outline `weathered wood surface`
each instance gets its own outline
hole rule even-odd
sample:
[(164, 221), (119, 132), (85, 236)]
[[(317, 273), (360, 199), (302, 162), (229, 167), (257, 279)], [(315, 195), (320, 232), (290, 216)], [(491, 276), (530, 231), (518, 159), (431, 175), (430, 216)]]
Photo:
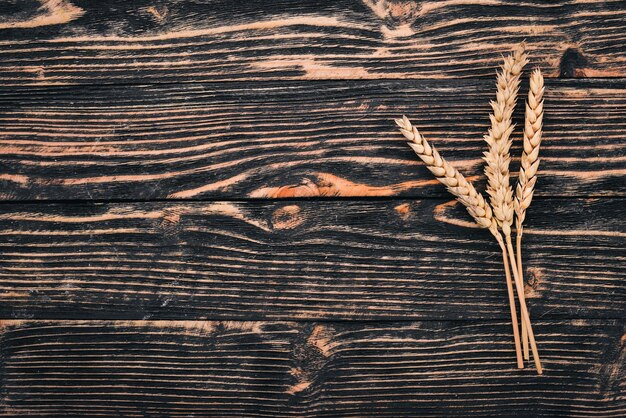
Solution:
[[(468, 1), (340, 0), (251, 2), (180, 0), (10, 0), (0, 2), (0, 367), (0, 416), (421, 417), (425, 416), (620, 417), (626, 415), (625, 343), (626, 215), (626, 1)], [(481, 158), (495, 71), (503, 53), (523, 39), (548, 78), (545, 136), (537, 198), (529, 211), (525, 241), (526, 292), (546, 374), (516, 370), (504, 281), (497, 247), (487, 232), (471, 227), (468, 216), (431, 177), (397, 133), (391, 119), (407, 113), (431, 141), (465, 173), (482, 187)], [(519, 155), (519, 133), (512, 155)]]
[[(468, 214), (456, 204), (442, 200), (392, 201), (369, 202), (315, 201), (260, 203), (215, 202), (211, 203), (29, 204), (0, 206), (0, 318), (109, 318), (308, 319), (434, 319), (507, 318), (506, 289), (497, 244), (485, 230), (473, 228)], [(622, 216), (624, 199), (554, 200), (536, 200), (528, 215), (525, 244), (529, 304), (534, 318), (621, 318), (626, 310), (626, 259), (623, 248), (626, 231)]]
[(536, 63), (551, 77), (626, 77), (626, 53), (623, 25), (626, 14), (626, 4), (622, 1), (477, 1), (419, 2), (390, 0), (260, 1), (142, 1), (9, 0), (0, 4), (0, 84), (35, 84), (161, 82), (188, 80), (208, 81), (242, 79), (443, 78), (492, 76), (502, 54), (514, 44), (526, 40)]
[(453, 322), (339, 323), (156, 321), (5, 321), (0, 332), (0, 366), (3, 397), (0, 413), (12, 416), (152, 416), (332, 417), (501, 416), (623, 417), (626, 412), (624, 368), (624, 325), (615, 320), (534, 321), (547, 374), (539, 378), (532, 370), (516, 370), (508, 322), (464, 323)]
[[(447, 196), (447, 192), (439, 185), (407, 146), (392, 119), (407, 113), (440, 150), (472, 179), (482, 174), (483, 135), (488, 125), (489, 100), (494, 97), (493, 80), (463, 81), (354, 82), (232, 83), (102, 87), (14, 88), (0, 90), (0, 195), (5, 200), (46, 199), (267, 198), (315, 196)], [(582, 81), (554, 81), (547, 82), (547, 106), (538, 196), (626, 196), (626, 188), (626, 83), (622, 80)], [(512, 155), (521, 154), (519, 129)], [(521, 102), (516, 121), (522, 126), (523, 109)]]

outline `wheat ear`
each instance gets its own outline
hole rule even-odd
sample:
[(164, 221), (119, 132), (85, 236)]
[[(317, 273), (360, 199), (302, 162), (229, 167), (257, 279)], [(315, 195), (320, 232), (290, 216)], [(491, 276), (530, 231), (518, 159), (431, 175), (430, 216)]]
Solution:
[[(536, 176), (539, 164), (539, 150), (542, 138), (544, 80), (540, 70), (535, 68), (530, 77), (530, 85), (526, 104), (523, 149), (514, 205), (516, 217), (516, 246), (518, 274), (523, 280), (523, 274), (521, 250), (521, 245), (523, 230), (523, 224), (527, 210), (531, 203), (537, 178)], [(529, 359), (527, 330), (522, 326), (522, 340), (525, 359)]]
[(511, 117), (517, 101), (517, 93), (519, 89), (520, 77), (522, 69), (528, 60), (524, 44), (520, 44), (510, 55), (506, 57), (500, 71), (497, 76), (497, 91), (496, 100), (490, 102), (493, 112), (490, 116), (491, 126), (484, 138), (488, 145), (488, 150), (484, 154), (484, 159), (486, 163), (485, 171), (488, 181), (487, 189), (494, 214), (505, 235), (510, 234), (514, 211), (513, 204), (513, 191), (510, 185), (509, 177), (509, 170), (510, 158), (509, 151), (512, 143), (511, 134), (514, 128)]
[(479, 226), (488, 229), (496, 239), (502, 251), (512, 322), (518, 367), (523, 369), (523, 363), (513, 289), (507, 258), (508, 251), (497, 226), (497, 222), (490, 207), (483, 197), (461, 173), (440, 156), (437, 150), (429, 144), (404, 115), (403, 118), (394, 120), (409, 143), (408, 144), (440, 182), (446, 186), (449, 192), (456, 196), (457, 200), (463, 204)]

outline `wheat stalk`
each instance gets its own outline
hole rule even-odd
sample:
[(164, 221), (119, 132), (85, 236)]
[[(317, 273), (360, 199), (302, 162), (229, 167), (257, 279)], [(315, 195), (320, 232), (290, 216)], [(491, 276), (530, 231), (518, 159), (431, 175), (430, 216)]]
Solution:
[(533, 358), (537, 369), (537, 374), (542, 374), (542, 367), (535, 338), (526, 304), (524, 292), (524, 287), (522, 277), (519, 272), (515, 257), (515, 252), (512, 245), (511, 234), (505, 236), (511, 268), (514, 276), (516, 289), (518, 296), (522, 318), (521, 317), (522, 324), (526, 327), (526, 331), (530, 344), (531, 349), (533, 354)]
[[(535, 184), (537, 179), (536, 175), (539, 164), (539, 150), (542, 138), (543, 105), (544, 81), (540, 69), (535, 69), (531, 75), (525, 114), (525, 124), (522, 156), (514, 205), (516, 217), (516, 246), (518, 274), (523, 279), (523, 274), (521, 250), (521, 245), (523, 230), (523, 224), (527, 210), (531, 203), (533, 197)], [(523, 326), (522, 335), (524, 358), (529, 359), (527, 330)]]
[(490, 116), (491, 126), (488, 132), (484, 137), (489, 146), (483, 157), (486, 163), (485, 173), (488, 181), (487, 192), (489, 196), (494, 215), (504, 235), (520, 304), (522, 328), (523, 335), (528, 336), (538, 374), (543, 373), (532, 328), (526, 305), (523, 284), (516, 260), (511, 238), (511, 226), (513, 221), (514, 209), (513, 191), (509, 181), (510, 148), (512, 143), (511, 135), (514, 128), (511, 117), (516, 104), (521, 72), (528, 60), (524, 44), (520, 44), (510, 55), (506, 57), (497, 78), (497, 91), (496, 100), (491, 102), (493, 112)]
[[(487, 193), (490, 197), (490, 202), (499, 226), (501, 227), (505, 237), (511, 234), (511, 228), (514, 214), (513, 191), (511, 187), (509, 169), (510, 159), (511, 135), (514, 128), (512, 121), (512, 114), (516, 105), (522, 68), (527, 62), (527, 56), (525, 52), (525, 45), (521, 43), (511, 54), (506, 57), (497, 74), (496, 91), (496, 100), (490, 102), (493, 113), (489, 115), (491, 125), (484, 139), (488, 145), (488, 150), (484, 152), (485, 172), (487, 179)], [(522, 334), (527, 336), (525, 323), (522, 318)]]
[(488, 229), (496, 239), (502, 251), (512, 322), (518, 367), (523, 369), (523, 363), (513, 289), (507, 258), (508, 253), (507, 248), (497, 226), (497, 221), (493, 214), (491, 209), (483, 197), (463, 175), (443, 158), (439, 154), (437, 150), (428, 143), (411, 123), (407, 117), (403, 115), (403, 118), (394, 120), (409, 143), (408, 144), (440, 182), (446, 186), (449, 192), (456, 196), (457, 200), (463, 204), (479, 226)]

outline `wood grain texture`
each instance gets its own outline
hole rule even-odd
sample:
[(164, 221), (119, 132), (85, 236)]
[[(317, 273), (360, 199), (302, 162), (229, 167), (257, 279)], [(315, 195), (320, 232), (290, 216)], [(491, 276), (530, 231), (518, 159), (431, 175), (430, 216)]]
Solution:
[(496, 0), (450, 1), (346, 0), (304, 1), (294, 0), (233, 2), (229, 0), (210, 1), (118, 0), (101, 1), (49, 0), (5, 0), (0, 7), (0, 84), (37, 84), (163, 82), (188, 80), (205, 81), (244, 79), (343, 79), (492, 77), (502, 53), (525, 39), (534, 58), (549, 77), (626, 77), (626, 46), (623, 22), (626, 17), (626, 5), (621, 1), (506, 1)]
[[(494, 97), (493, 80), (463, 81), (234, 83), (107, 87), (13, 88), (0, 90), (0, 196), (5, 200), (50, 199), (265, 198), (327, 196), (359, 197), (366, 196), (448, 196), (407, 145), (391, 119), (403, 114), (408, 114), (426, 137), (465, 174), (475, 180), (482, 177), (484, 143), (482, 137), (488, 126), (489, 100)], [(537, 196), (626, 196), (626, 88), (625, 80), (579, 81), (551, 81), (547, 82), (545, 128)], [(520, 156), (521, 130), (517, 132), (513, 156)], [(523, 126), (523, 110), (521, 105), (514, 121)]]
[(473, 324), (449, 322), (346, 323), (154, 321), (4, 321), (0, 337), (0, 365), (3, 396), (0, 413), (10, 416), (77, 416), (330, 417), (501, 416), (538, 417), (622, 417), (626, 411), (624, 365), (624, 326), (616, 321), (534, 321), (546, 371), (540, 378), (530, 370), (516, 370), (508, 323), (491, 322)]
[[(0, 2), (0, 416), (273, 417), (625, 417), (626, 224), (626, 1), (391, 0), (232, 1), (226, 0), (5, 0)], [(528, 214), (524, 248), (527, 298), (546, 374), (516, 369), (503, 274), (496, 245), (445, 192), (404, 143), (391, 119), (407, 113), (429, 140), (484, 190), (481, 161), (495, 69), (506, 50), (526, 39), (533, 61), (547, 76), (545, 135), (537, 196)], [(512, 155), (520, 155), (519, 134)], [(522, 126), (521, 102), (515, 122)]]
[[(442, 200), (357, 202), (333, 201), (254, 203), (215, 202), (211, 203), (29, 204), (0, 206), (0, 318), (115, 319), (359, 319), (507, 319), (508, 312), (505, 283), (497, 245), (488, 232), (473, 228), (468, 213), (453, 203)], [(525, 260), (528, 302), (533, 318), (622, 318), (626, 309), (624, 239), (624, 199), (544, 200), (536, 200), (528, 215), (525, 233)]]

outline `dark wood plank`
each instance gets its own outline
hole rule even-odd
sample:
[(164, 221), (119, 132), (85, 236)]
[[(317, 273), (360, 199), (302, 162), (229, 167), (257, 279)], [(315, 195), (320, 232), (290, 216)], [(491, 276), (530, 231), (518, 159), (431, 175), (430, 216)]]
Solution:
[(3, 396), (0, 411), (4, 416), (155, 416), (328, 417), (503, 416), (536, 417), (622, 417), (626, 413), (624, 367), (624, 324), (617, 321), (535, 321), (535, 326), (546, 372), (539, 378), (532, 369), (516, 370), (508, 323), (405, 322), (399, 323), (341, 323), (148, 321), (4, 321), (0, 337), (0, 375)]
[[(468, 227), (469, 214), (452, 202), (430, 200), (358, 202), (333, 201), (254, 203), (124, 203), (116, 204), (0, 205), (0, 318), (200, 319), (406, 319), (506, 319), (509, 314), (499, 248), (486, 231)], [(534, 318), (620, 318), (626, 310), (624, 239), (624, 199), (566, 200), (537, 200), (528, 214), (525, 245), (528, 302)]]
[(242, 79), (313, 79), (448, 78), (492, 76), (502, 54), (525, 39), (533, 56), (533, 63), (541, 65), (549, 77), (626, 77), (626, 35), (623, 22), (626, 17), (626, 4), (622, 1), (580, 2), (558, 1), (490, 1), (417, 2), (393, 0), (340, 0), (308, 1), (294, 0), (233, 2), (229, 0), (210, 1), (118, 0), (99, 1), (5, 0), (0, 7), (0, 84), (25, 84), (104, 83), (195, 80), (206, 81)]
[[(317, 196), (448, 196), (443, 187), (436, 182), (405, 143), (392, 119), (408, 113), (431, 141), (466, 174), (474, 179), (482, 173), (483, 136), (488, 125), (489, 101), (495, 94), (492, 80), (472, 81), (349, 82), (233, 83), (111, 87), (15, 88), (0, 90), (0, 195), (4, 200), (47, 199), (262, 198)], [(626, 196), (626, 84), (624, 80), (585, 81), (550, 81), (547, 87), (545, 130), (537, 196)], [(520, 131), (512, 155), (520, 155)], [(520, 106), (516, 121), (523, 124), (523, 110)]]

